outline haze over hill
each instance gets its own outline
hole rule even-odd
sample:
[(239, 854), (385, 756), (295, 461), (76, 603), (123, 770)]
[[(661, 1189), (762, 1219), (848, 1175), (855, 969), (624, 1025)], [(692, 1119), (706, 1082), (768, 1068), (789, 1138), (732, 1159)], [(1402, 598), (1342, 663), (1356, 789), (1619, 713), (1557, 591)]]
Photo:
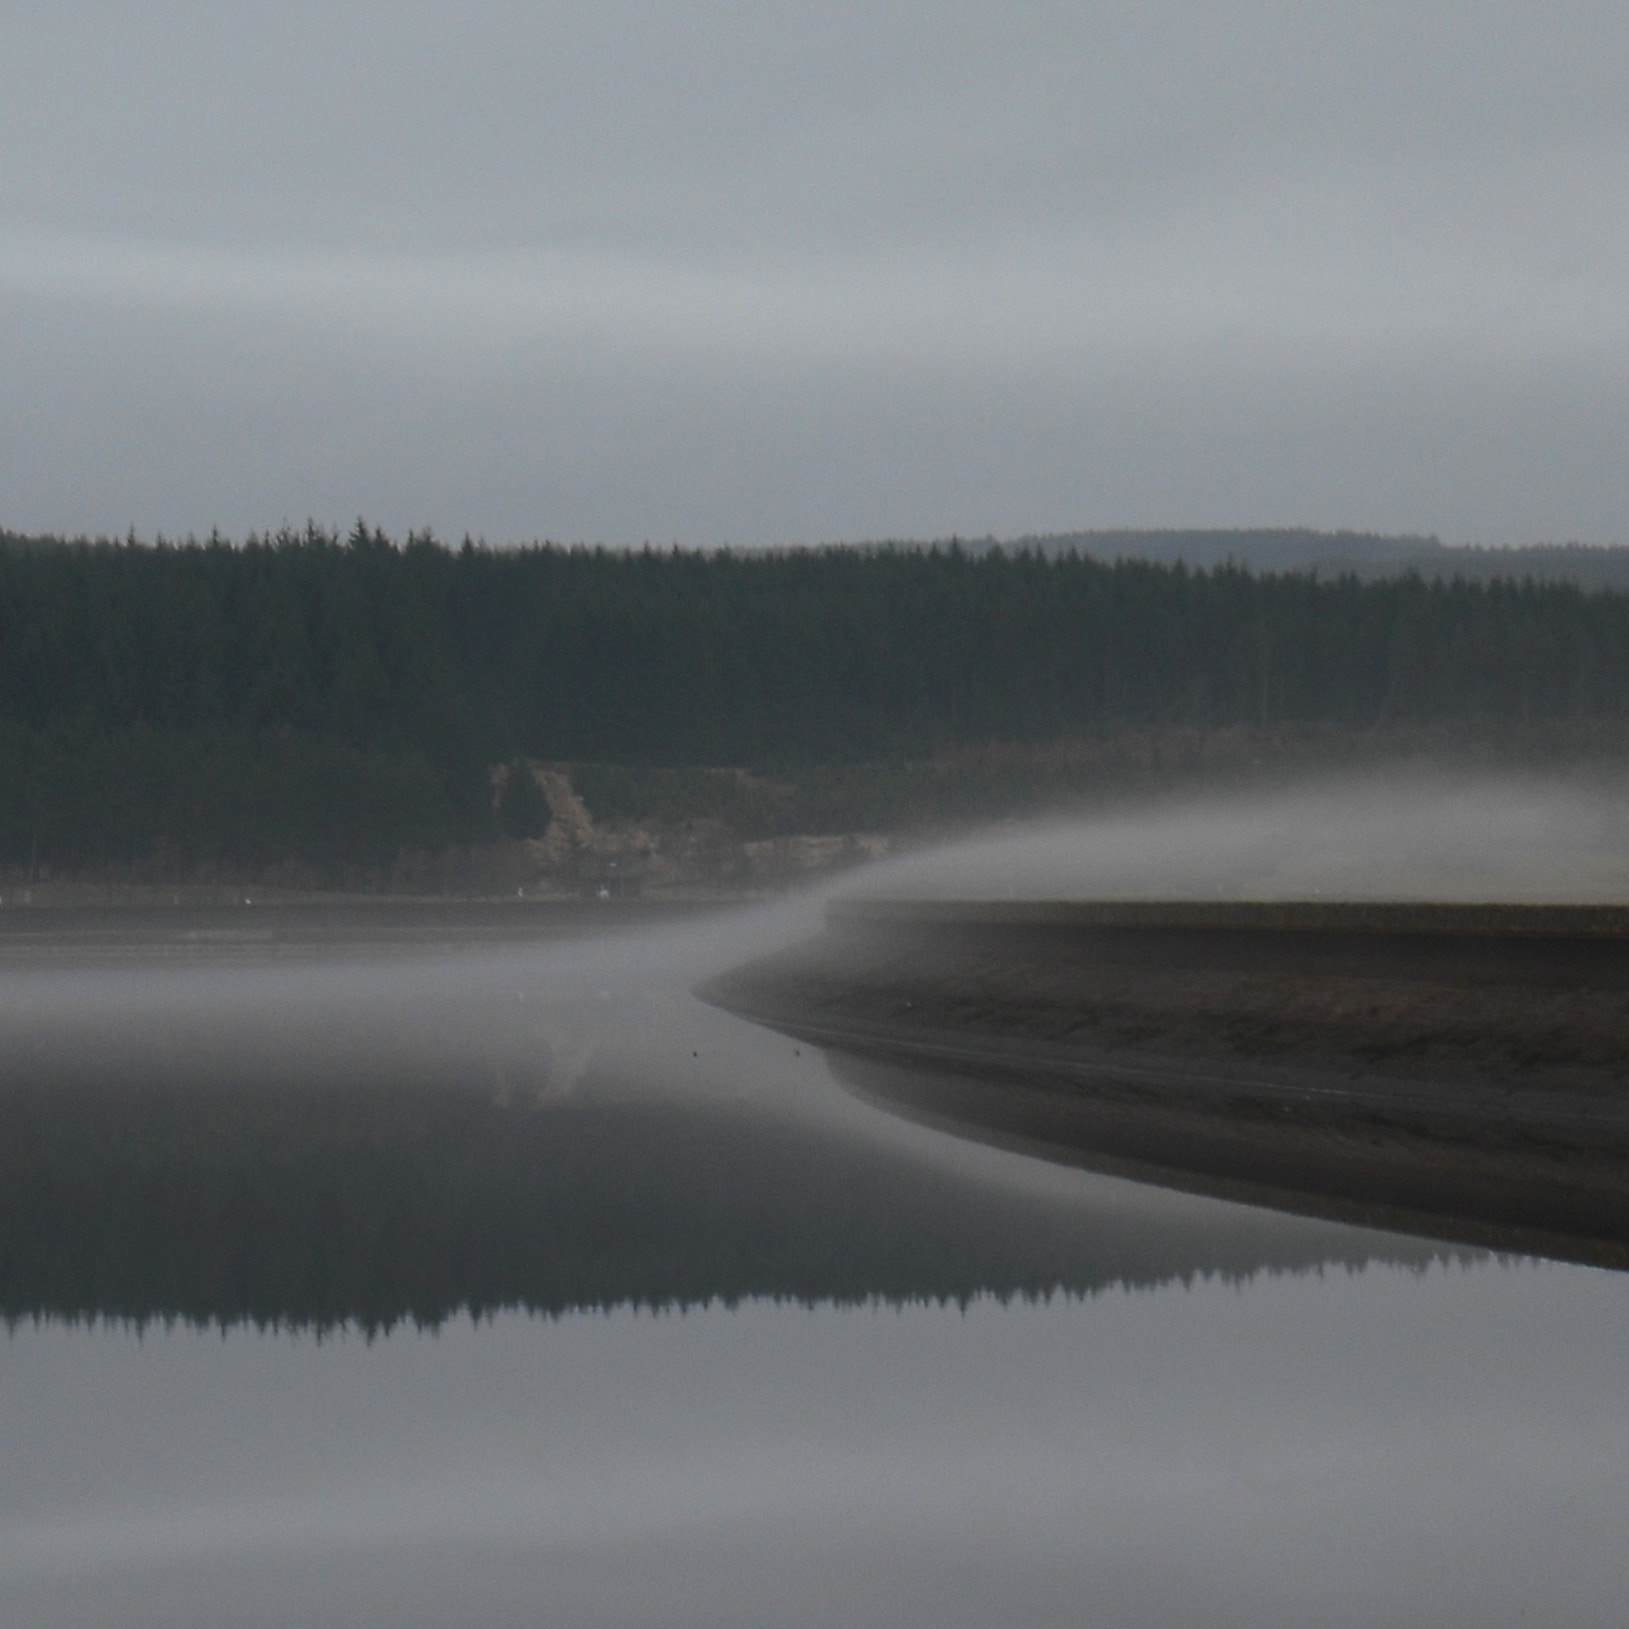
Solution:
[[(924, 551), (957, 547), (970, 554), (1037, 552), (1051, 558), (1073, 553), (1102, 562), (1139, 561), (1207, 570), (1232, 566), (1259, 574), (1313, 574), (1323, 578), (1351, 575), (1369, 581), (1419, 574), (1422, 578), (1443, 580), (1564, 582), (1587, 588), (1629, 589), (1629, 545), (1574, 542), (1500, 545), (1450, 544), (1431, 534), (1389, 534), (1296, 527), (1243, 527), (1239, 528), (1111, 528), (1007, 537), (904, 539), (831, 543), (825, 547), (866, 552), (879, 550)], [(0, 550), (25, 551), (58, 547), (64, 539), (0, 530)]]
[(1232, 566), (1258, 573), (1302, 573), (1327, 578), (1349, 575), (1370, 581), (1416, 574), (1441, 580), (1568, 582), (1586, 588), (1629, 589), (1629, 548), (1621, 544), (1556, 543), (1490, 546), (1445, 543), (1435, 536), (1291, 528), (1259, 528), (1101, 529), (997, 539), (963, 540), (970, 550), (1038, 551), (1050, 557), (1074, 553), (1102, 561), (1135, 560), (1207, 570)]

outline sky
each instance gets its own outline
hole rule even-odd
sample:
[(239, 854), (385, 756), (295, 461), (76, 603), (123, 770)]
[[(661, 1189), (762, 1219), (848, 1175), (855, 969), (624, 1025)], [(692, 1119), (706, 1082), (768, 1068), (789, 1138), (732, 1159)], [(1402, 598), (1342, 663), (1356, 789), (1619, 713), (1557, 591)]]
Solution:
[(153, 536), (354, 520), (457, 537), (742, 545), (1133, 527), (1298, 525), (1432, 533), (1461, 542), (1629, 541), (1629, 81), (1629, 14), (1603, 0), (1326, 4), (1311, 0), (1142, 0), (1137, 6), (977, 0), (517, 2), (0, 3), (0, 529)]

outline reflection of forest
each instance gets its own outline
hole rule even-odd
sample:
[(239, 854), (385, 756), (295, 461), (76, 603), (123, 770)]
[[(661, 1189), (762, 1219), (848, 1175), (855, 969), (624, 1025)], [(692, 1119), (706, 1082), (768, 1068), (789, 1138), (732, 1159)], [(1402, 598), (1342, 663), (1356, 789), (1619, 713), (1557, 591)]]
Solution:
[[(1093, 1291), (1205, 1275), (1363, 1263), (1381, 1238), (1220, 1209), (1198, 1222), (1191, 1209), (1170, 1215), (992, 1189), (849, 1133), (822, 1132), (732, 1110), (581, 1101), (515, 1110), (466, 1091), (367, 1087), (248, 1092), (214, 1088), (76, 1088), (9, 1086), (0, 1097), (0, 1312), (9, 1320), (41, 1316), (380, 1328), (405, 1319), (432, 1325), (457, 1312), (518, 1307), (550, 1313), (628, 1303), (667, 1307), (759, 1296), (847, 1302)], [(1437, 1252), (1399, 1244), (1423, 1263)]]

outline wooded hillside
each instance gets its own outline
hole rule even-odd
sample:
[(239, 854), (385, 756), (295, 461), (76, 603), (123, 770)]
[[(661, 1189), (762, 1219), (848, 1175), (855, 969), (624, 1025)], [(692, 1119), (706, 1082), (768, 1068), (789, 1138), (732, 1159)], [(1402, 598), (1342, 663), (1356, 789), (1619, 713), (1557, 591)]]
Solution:
[(1124, 728), (1328, 725), (1359, 729), (1511, 722), (1542, 726), (1629, 716), (1629, 595), (1509, 581), (1340, 580), (956, 549), (765, 553), (449, 548), (420, 537), (399, 545), (359, 525), (347, 540), (314, 529), (236, 544), (73, 544), (15, 539), (0, 546), (0, 866), (89, 866), (162, 856), (171, 864), (265, 865), (291, 855), (336, 872), (384, 863), (402, 847), (476, 841), (496, 830), (493, 768), (517, 758), (592, 765), (756, 767), (916, 762), (986, 743), (1040, 743)]

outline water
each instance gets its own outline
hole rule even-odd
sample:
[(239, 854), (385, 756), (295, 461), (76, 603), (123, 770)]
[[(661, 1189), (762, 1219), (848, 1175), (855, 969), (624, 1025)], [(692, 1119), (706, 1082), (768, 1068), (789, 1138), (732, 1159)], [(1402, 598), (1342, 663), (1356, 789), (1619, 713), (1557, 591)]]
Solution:
[(761, 1302), (682, 1315), (507, 1316), (380, 1340), (47, 1327), (14, 1333), (5, 1354), (0, 1436), (0, 1601), (8, 1624), (217, 1622), (751, 1624), (1130, 1624), (1621, 1623), (1629, 1575), (1621, 1538), (1629, 1503), (1629, 1402), (1622, 1285), (1592, 1270), (1487, 1265), (1211, 1282), (1041, 1304), (809, 1309)]
[(7, 1084), (0, 1106), (0, 1304), (13, 1325), (0, 1354), (0, 1620), (8, 1624), (831, 1624), (1612, 1624), (1629, 1607), (1629, 1296), (1618, 1274), (1487, 1256), (1182, 1196), (1036, 1163), (899, 1122), (842, 1093), (817, 1055), (689, 1001), (687, 979), (796, 923), (761, 921), (527, 943), (333, 944), (333, 933), (185, 940), (149, 921), (99, 944), (15, 950), (0, 972)]

